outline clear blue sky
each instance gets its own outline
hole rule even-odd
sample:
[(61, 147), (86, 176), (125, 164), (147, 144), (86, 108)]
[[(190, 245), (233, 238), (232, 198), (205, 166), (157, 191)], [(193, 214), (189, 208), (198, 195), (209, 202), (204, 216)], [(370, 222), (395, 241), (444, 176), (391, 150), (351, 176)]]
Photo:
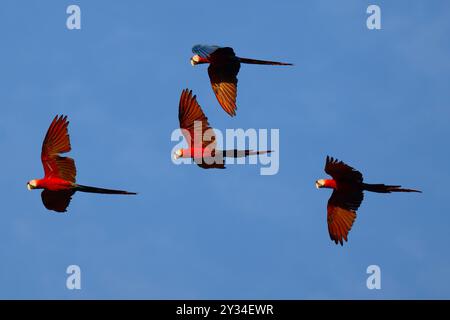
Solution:
[[(339, 1), (260, 1), (193, 2), (189, 1), (28, 1), (6, 0), (0, 4), (0, 145), (1, 149), (0, 298), (202, 298), (334, 298), (450, 298), (450, 219), (449, 190), (450, 81), (449, 1)], [(195, 91), (212, 125), (218, 128), (280, 128), (280, 172), (274, 176), (260, 176), (258, 166), (232, 166), (222, 171), (207, 171), (194, 166), (175, 166), (170, 159), (172, 130), (178, 127), (178, 97), (185, 86)], [(26, 190), (26, 181), (43, 176), (39, 155), (43, 137), (55, 114), (68, 114), (79, 183), (103, 187), (122, 188), (141, 193), (135, 197), (76, 194), (66, 215), (52, 213), (43, 207), (39, 193)], [(424, 194), (367, 194), (345, 247), (336, 246), (329, 238), (326, 223), (326, 203), (331, 192), (314, 188), (315, 180), (326, 176), (323, 170), (326, 154), (340, 158), (364, 173), (367, 182), (395, 183), (422, 189)], [(190, 67), (191, 46), (198, 43), (233, 46), (240, 56), (294, 62), (295, 68), (243, 66), (239, 75), (238, 116), (231, 119), (221, 110), (211, 90), (205, 66)], [(366, 7), (373, 2), (382, 6), (382, 31), (369, 31), (366, 27)], [(65, 268), (74, 263), (82, 269), (82, 291), (67, 291)], [(71, 4), (81, 5), (82, 31), (66, 30), (66, 7)], [(366, 289), (366, 268), (373, 263), (382, 267), (382, 290)]]

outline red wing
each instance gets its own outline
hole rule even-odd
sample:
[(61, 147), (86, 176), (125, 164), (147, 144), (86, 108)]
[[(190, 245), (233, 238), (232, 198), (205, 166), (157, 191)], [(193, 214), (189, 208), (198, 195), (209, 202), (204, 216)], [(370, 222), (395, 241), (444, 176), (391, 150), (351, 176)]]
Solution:
[(363, 199), (363, 194), (362, 190), (349, 190), (345, 191), (334, 191), (328, 202), (327, 209), (327, 217), (328, 229), (330, 237), (336, 244), (339, 243), (343, 246), (343, 240), (347, 241), (347, 237), (350, 230), (356, 217), (356, 211), (359, 207)]
[(215, 142), (215, 135), (213, 130), (210, 126), (206, 117), (196, 99), (196, 95), (192, 95), (192, 90), (184, 89), (181, 95), (179, 105), (179, 119), (180, 127), (188, 143), (190, 148), (194, 147), (199, 148), (214, 148)]
[(343, 162), (328, 156), (327, 155), (325, 168), (325, 172), (331, 176), (336, 180), (342, 180), (354, 182), (363, 182), (363, 177), (361, 173)]
[(60, 154), (69, 152), (71, 149), (70, 141), (68, 131), (68, 124), (67, 117), (59, 116), (61, 117), (56, 116), (50, 126), (45, 137), (42, 148), (41, 158), (43, 165), (46, 178), (51, 177), (57, 177), (71, 182), (75, 182), (76, 174), (76, 167), (73, 159), (66, 157), (60, 157)]
[(338, 207), (335, 207), (331, 205), (328, 205), (327, 210), (327, 217), (328, 229), (331, 240), (338, 244), (339, 242), (342, 246), (344, 240), (348, 242), (348, 234), (352, 227), (353, 223), (356, 218), (356, 212)]
[(238, 82), (237, 75), (240, 69), (240, 62), (237, 60), (232, 60), (225, 63), (211, 63), (208, 68), (208, 72), (211, 83), (212, 88), (214, 92), (219, 103), (226, 112), (231, 116), (235, 116), (237, 107), (236, 105), (237, 91), (237, 84)]
[(42, 201), (44, 205), (48, 210), (52, 210), (58, 212), (66, 212), (71, 200), (71, 196), (76, 192), (73, 190), (56, 191), (44, 190), (41, 194)]

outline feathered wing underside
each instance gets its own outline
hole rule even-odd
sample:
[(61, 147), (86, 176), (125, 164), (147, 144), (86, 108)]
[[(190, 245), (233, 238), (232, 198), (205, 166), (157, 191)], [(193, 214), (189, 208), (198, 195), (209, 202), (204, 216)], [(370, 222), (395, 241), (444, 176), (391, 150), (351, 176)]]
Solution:
[(325, 168), (325, 172), (331, 176), (337, 181), (339, 190), (334, 190), (328, 202), (327, 209), (327, 217), (328, 229), (330, 237), (335, 243), (343, 245), (343, 242), (348, 240), (348, 234), (356, 218), (356, 213), (363, 200), (364, 196), (362, 188), (360, 187), (363, 180), (363, 177), (361, 173), (343, 162), (327, 156)]
[(237, 95), (237, 86), (238, 82), (237, 75), (240, 69), (240, 63), (237, 61), (233, 61), (226, 64), (212, 63), (208, 68), (208, 72), (212, 88), (219, 103), (224, 110), (231, 116), (235, 116), (237, 107), (236, 103)]
[(348, 241), (348, 234), (351, 229), (355, 219), (356, 219), (356, 212), (363, 200), (363, 192), (359, 189), (352, 190), (340, 191), (334, 190), (328, 202), (327, 209), (327, 217), (328, 229), (330, 237), (335, 243), (343, 245), (343, 241)]
[(191, 90), (185, 89), (181, 95), (179, 105), (179, 120), (180, 128), (187, 141), (190, 148), (207, 148), (214, 149), (216, 138), (213, 129), (209, 126), (208, 120), (197, 101), (195, 95), (193, 95)]
[[(193, 148), (202, 152), (202, 157), (193, 160), (203, 169), (217, 168), (224, 168), (224, 164), (215, 162), (213, 158), (215, 157), (216, 139), (214, 131), (209, 125), (208, 120), (197, 101), (195, 95), (193, 95), (191, 90), (185, 89), (181, 94), (179, 106), (179, 119), (180, 127), (188, 143), (190, 149)], [(209, 159), (202, 159), (207, 153), (212, 157)], [(204, 162), (211, 159), (210, 163)]]
[(348, 241), (348, 234), (351, 229), (355, 219), (356, 219), (356, 212), (338, 207), (331, 206), (329, 205), (327, 209), (327, 218), (328, 230), (330, 238), (333, 241), (337, 244), (340, 243), (342, 246), (344, 241)]
[(343, 162), (328, 156), (327, 156), (326, 160), (325, 171), (328, 174), (333, 177), (334, 180), (339, 180), (343, 181), (350, 182), (362, 183), (363, 177), (361, 173)]
[(48, 210), (52, 210), (61, 213), (66, 212), (71, 200), (73, 195), (75, 192), (74, 190), (52, 191), (48, 190), (44, 190), (41, 194), (42, 201), (44, 205)]
[(63, 179), (74, 183), (76, 179), (76, 169), (74, 160), (68, 157), (61, 157), (60, 154), (66, 153), (71, 151), (70, 139), (68, 132), (68, 127), (69, 123), (66, 116), (56, 116), (52, 122), (48, 130), (43, 142), (41, 158), (46, 178), (55, 177)]
[(73, 159), (69, 157), (61, 157), (57, 156), (52, 162), (56, 164), (57, 172), (57, 176), (62, 179), (68, 181), (75, 183), (76, 181), (76, 170), (75, 163)]
[(235, 116), (236, 114), (237, 82), (238, 84), (237, 75), (240, 68), (240, 64), (239, 60), (236, 56), (233, 49), (229, 47), (224, 47), (200, 45), (193, 46), (193, 52), (201, 57), (206, 59), (210, 62), (210, 66), (208, 68), (208, 73), (213, 91), (221, 107), (231, 116)]

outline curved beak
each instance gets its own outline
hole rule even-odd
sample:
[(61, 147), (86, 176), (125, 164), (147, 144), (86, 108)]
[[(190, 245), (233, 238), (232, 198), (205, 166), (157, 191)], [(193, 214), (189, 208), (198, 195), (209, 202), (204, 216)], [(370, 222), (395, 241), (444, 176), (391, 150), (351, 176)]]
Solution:
[(316, 188), (319, 189), (321, 186), (317, 180), (315, 183)]
[(193, 67), (194, 65), (195, 67), (196, 63), (191, 57), (190, 62)]
[(27, 184), (27, 188), (30, 192), (33, 188), (28, 182)]
[(175, 152), (173, 155), (173, 160), (178, 160), (179, 158), (179, 157)]

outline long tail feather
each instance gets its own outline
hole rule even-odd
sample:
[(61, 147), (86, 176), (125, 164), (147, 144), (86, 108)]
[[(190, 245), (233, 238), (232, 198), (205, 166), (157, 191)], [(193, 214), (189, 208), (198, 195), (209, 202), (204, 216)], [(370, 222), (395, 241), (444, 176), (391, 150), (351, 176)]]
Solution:
[(238, 158), (245, 157), (253, 155), (268, 154), (274, 151), (271, 150), (265, 151), (241, 150), (239, 150), (235, 149), (233, 150), (224, 150), (223, 153), (223, 157)]
[(239, 61), (242, 63), (250, 64), (269, 65), (275, 65), (286, 66), (290, 66), (294, 64), (289, 63), (280, 62), (270, 61), (260, 60), (244, 58), (239, 58)]
[(411, 189), (401, 188), (401, 186), (388, 185), (382, 184), (363, 184), (363, 188), (368, 191), (380, 193), (402, 192), (417, 192), (421, 193), (422, 191)]
[(99, 188), (81, 185), (78, 185), (76, 189), (77, 191), (89, 193), (108, 194), (113, 194), (132, 195), (136, 195), (137, 193), (119, 190), (115, 190), (109, 189)]
[(246, 156), (255, 155), (268, 154), (273, 152), (273, 150), (261, 151), (255, 151), (249, 150), (245, 150), (246, 154)]

